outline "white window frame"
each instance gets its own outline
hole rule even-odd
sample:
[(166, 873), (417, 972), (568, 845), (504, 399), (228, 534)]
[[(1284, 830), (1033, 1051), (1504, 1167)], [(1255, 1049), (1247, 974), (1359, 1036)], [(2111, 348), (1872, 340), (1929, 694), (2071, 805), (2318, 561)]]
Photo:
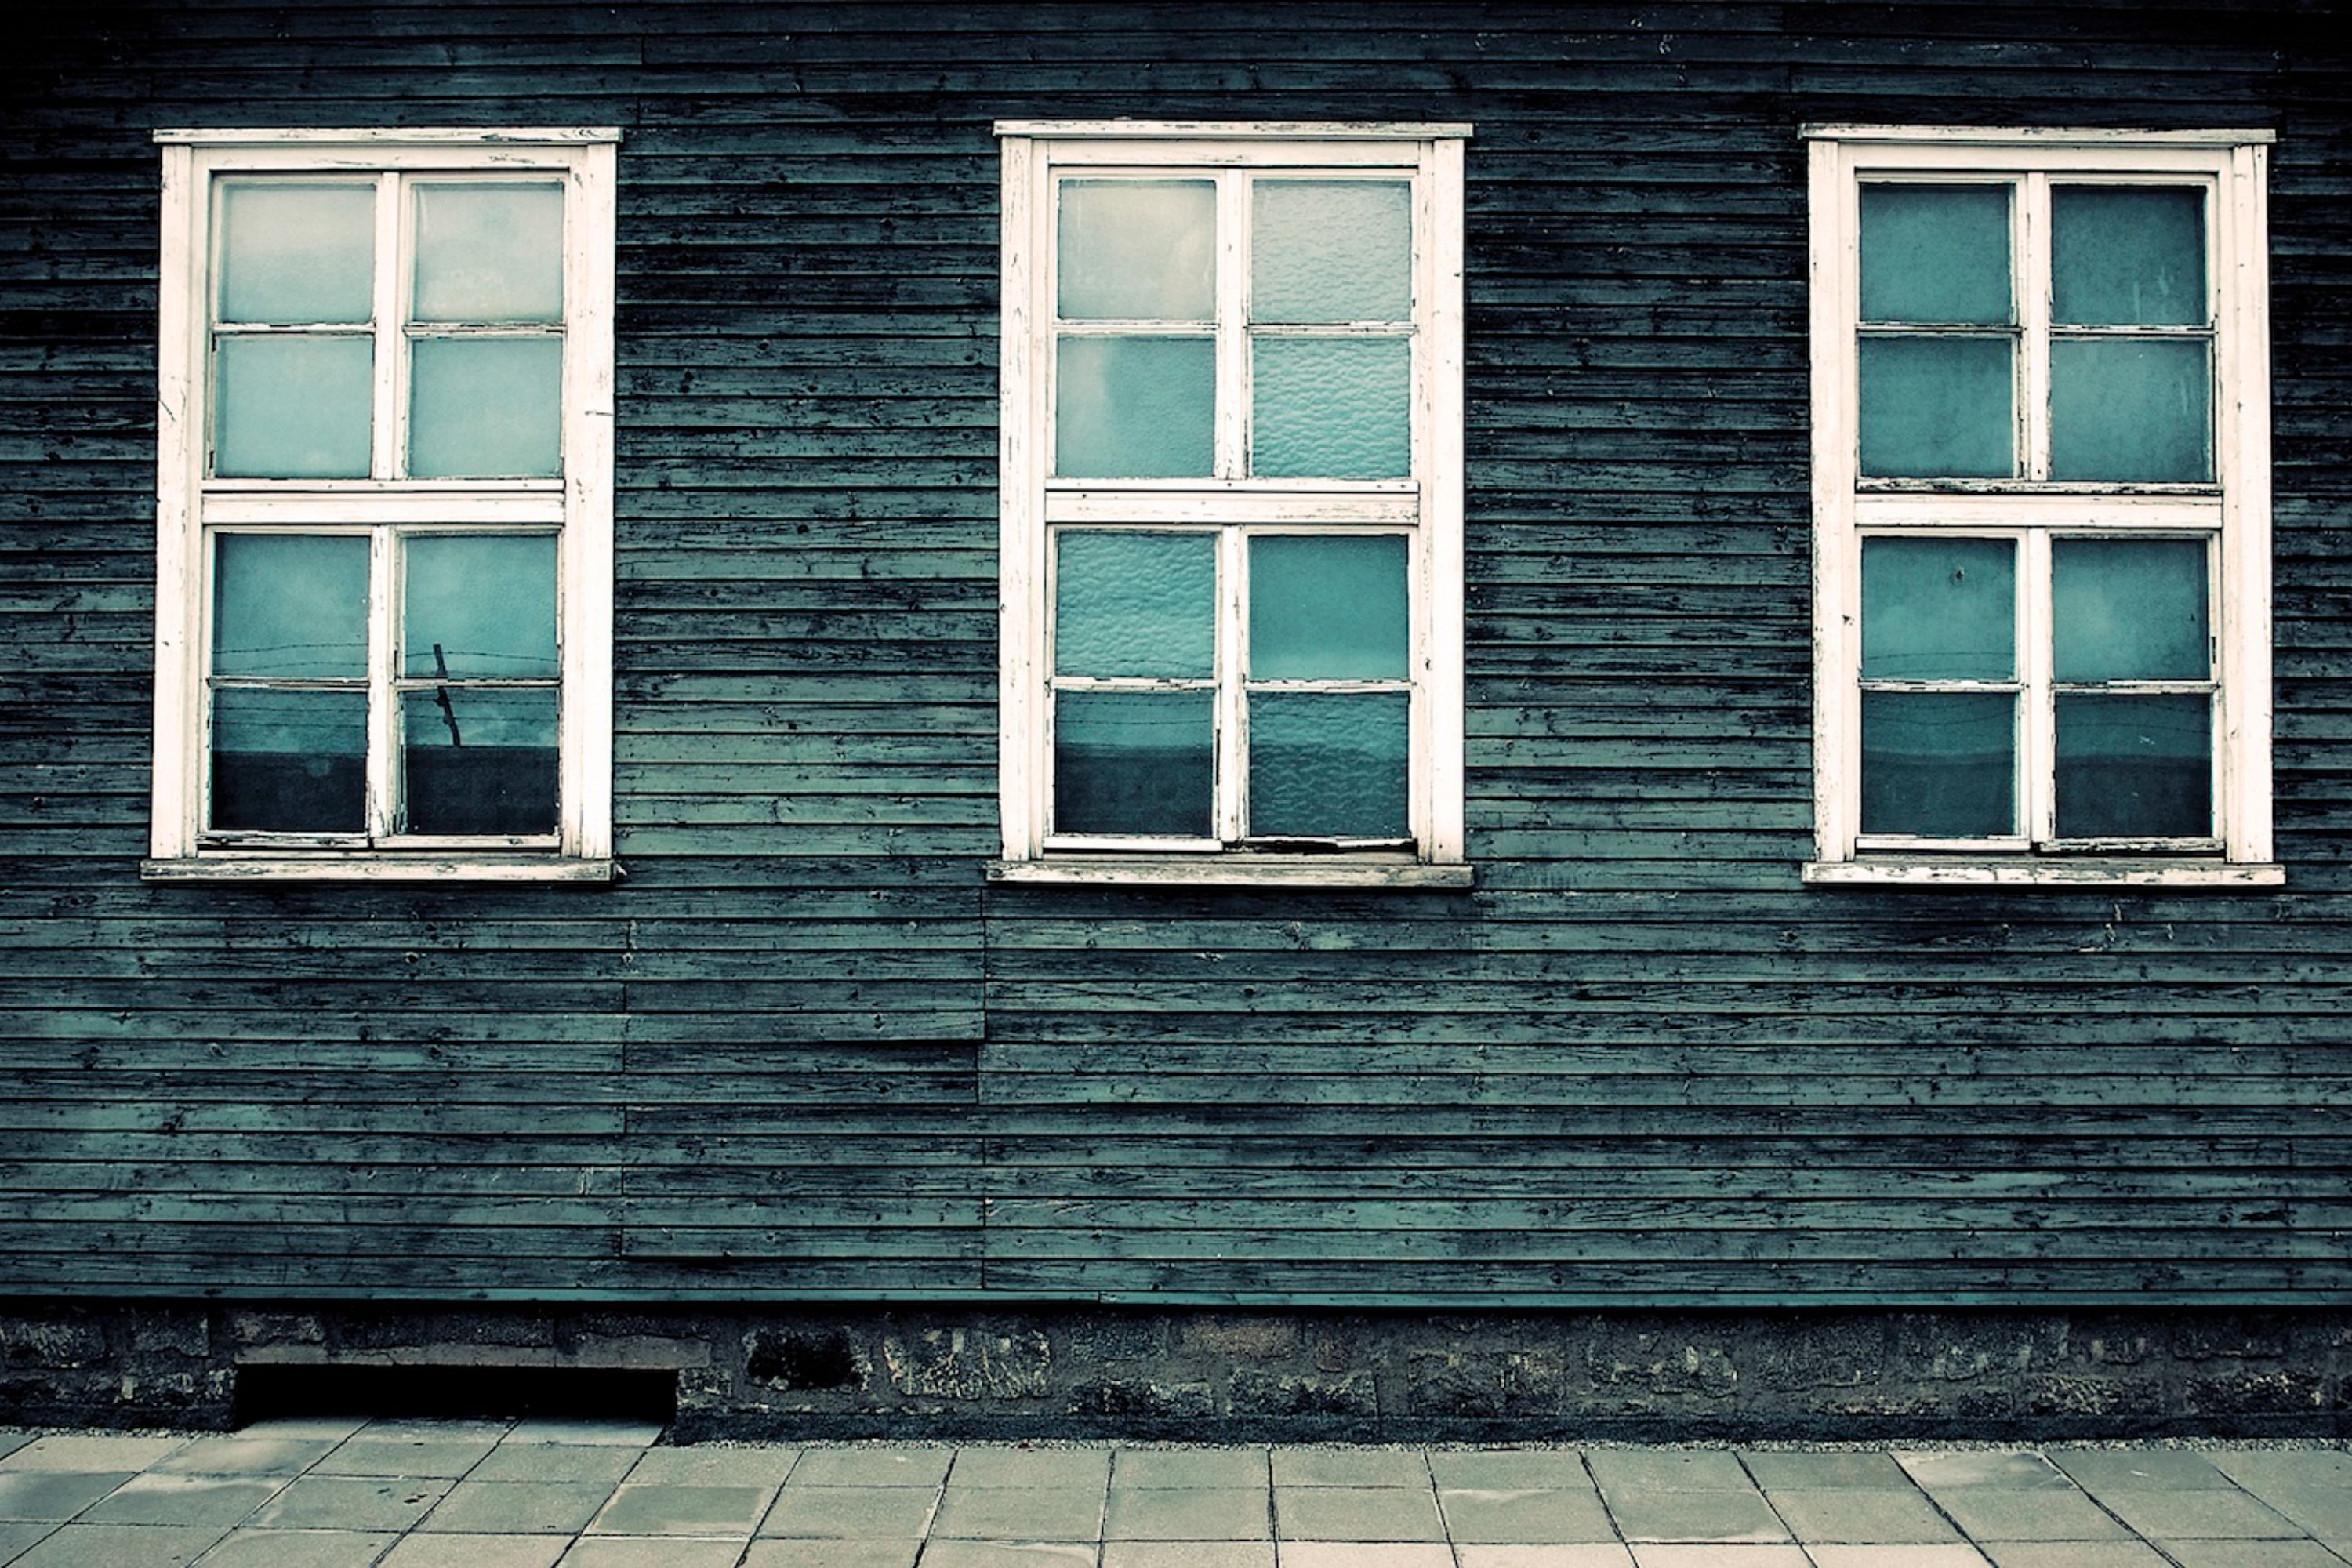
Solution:
[[(616, 129), (165, 130), (154, 133), (163, 155), (157, 476), (157, 650), (151, 851), (142, 876), (157, 880), (355, 879), (612, 880), (612, 739), (614, 297)], [(212, 188), (218, 175), (252, 173), (560, 177), (566, 186), (560, 476), (535, 479), (388, 479), (404, 411), (406, 360), (393, 276), (405, 202), (379, 201), (374, 463), (367, 479), (215, 479), (208, 476)], [(394, 536), (470, 527), (557, 533), (561, 692), (557, 831), (524, 838), (385, 835), (391, 749), (392, 631)], [(224, 531), (357, 534), (373, 541), (371, 598), (370, 835), (213, 832), (205, 825), (205, 696), (212, 626), (211, 538)]]
[[(1802, 872), (1812, 884), (2278, 885), (2284, 874), (2273, 860), (2271, 752), (2271, 498), (2265, 182), (2268, 131), (2128, 132), (1834, 125), (1809, 127), (1814, 625), (1816, 858)], [(2219, 696), (2213, 730), (2216, 837), (2202, 841), (2052, 840), (2048, 550), (2053, 535), (2207, 538)], [(2208, 189), (2208, 286), (2213, 292), (2213, 483), (2055, 483), (2048, 478), (2048, 189), (2053, 180), (2198, 184)], [(2016, 838), (1946, 841), (1874, 839), (1861, 833), (1861, 541), (1874, 535), (2011, 538), (2019, 542), (2019, 686), (2027, 693), (2020, 739), (2019, 808), (2028, 831)], [(2014, 179), (2012, 262), (2021, 311), (2017, 421), (2025, 473), (2011, 479), (1874, 479), (1859, 473), (1859, 189), (1865, 179)]]
[[(1462, 226), (1465, 125), (1007, 121), (994, 127), (1003, 147), (1000, 762), (1003, 856), (988, 871), (1000, 881), (1468, 888), (1463, 826), (1463, 581)], [(1239, 765), (1239, 557), (1250, 534), (1352, 529), (1409, 535), (1412, 600), (1411, 848), (1332, 844), (1305, 854), (1241, 845), (1234, 772)], [(1218, 838), (1197, 840), (1084, 838), (1052, 834), (1051, 530), (1089, 522), (1220, 531)], [(1371, 482), (1240, 478), (1247, 391), (1240, 300), (1247, 261), (1242, 183), (1224, 171), (1272, 170), (1389, 174), (1412, 182), (1415, 241), (1411, 479)], [(1055, 182), (1066, 171), (1088, 169), (1218, 179), (1220, 194), (1216, 478), (1127, 480), (1052, 478)]]

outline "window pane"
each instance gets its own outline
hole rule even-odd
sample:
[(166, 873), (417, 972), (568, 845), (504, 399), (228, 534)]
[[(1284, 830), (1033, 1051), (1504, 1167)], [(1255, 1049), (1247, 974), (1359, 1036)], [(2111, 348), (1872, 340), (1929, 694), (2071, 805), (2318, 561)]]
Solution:
[(551, 689), (490, 689), (448, 686), (403, 694), (405, 826), (412, 834), (525, 835), (551, 833), (555, 829), (559, 764), (557, 691)]
[(270, 324), (360, 323), (373, 318), (375, 186), (371, 183), (315, 183), (268, 180), (225, 180), (219, 184), (219, 321)]
[(1067, 834), (1141, 835), (1205, 837), (1213, 836), (1213, 695), (1205, 690), (1168, 693), (1061, 692), (1055, 700), (1054, 831)]
[(555, 612), (557, 542), (553, 535), (425, 535), (411, 536), (405, 542), (404, 673), (412, 677), (553, 679), (559, 674)]
[(428, 183), (416, 185), (413, 321), (483, 323), (557, 321), (561, 318), (563, 256), (563, 187), (555, 184), (447, 184)]
[(1059, 340), (1056, 370), (1056, 473), (1065, 476), (1132, 478), (1157, 477), (1207, 477), (1213, 467), (1214, 350), (1212, 339), (1064, 337)]
[(2211, 701), (2204, 695), (2126, 696), (2061, 694), (2056, 699), (2056, 831), (2061, 837), (2207, 837), (2213, 833), (2210, 784)]
[(2013, 343), (2009, 338), (1864, 338), (1859, 345), (1861, 468), (1867, 477), (2011, 477), (2014, 474)]
[(1307, 323), (1405, 321), (1411, 317), (1412, 189), (1402, 182), (1279, 180), (1260, 177), (1254, 184), (1251, 320), (1261, 322)]
[(222, 477), (363, 478), (370, 473), (373, 429), (373, 344), (366, 336), (304, 335), (223, 335), (216, 340), (214, 472)]
[(214, 829), (356, 834), (365, 830), (367, 697), (364, 692), (227, 689), (213, 692), (210, 825)]
[(1216, 540), (1212, 534), (1064, 530), (1057, 533), (1055, 652), (1055, 673), (1097, 677), (1209, 678), (1214, 671)]
[(308, 679), (364, 679), (367, 673), (370, 542), (362, 536), (225, 534), (215, 535), (213, 670), (217, 675)]
[(2010, 679), (2015, 676), (2015, 547), (2007, 540), (1870, 538), (1863, 542), (1863, 677), (1866, 679)]
[(2012, 835), (2015, 831), (2015, 698), (2008, 693), (1890, 692), (1866, 691), (1862, 694), (1862, 832), (1936, 837), (1982, 837)]
[(1249, 675), (1255, 679), (1396, 679), (1408, 676), (1410, 628), (1407, 539), (1392, 535), (1260, 535), (1250, 539)]
[(414, 342), (409, 460), (410, 477), (550, 477), (560, 472), (561, 340), (550, 338), (425, 338)]
[(2008, 324), (2015, 321), (2010, 253), (2010, 187), (2005, 184), (1977, 185), (1867, 184), (1860, 191), (1861, 319), (1874, 323)]
[(2053, 479), (2202, 482), (2212, 478), (2209, 346), (2202, 341), (2126, 339), (2053, 340), (2051, 345), (2051, 461)]
[(1347, 693), (1255, 692), (1249, 698), (1249, 831), (1252, 837), (1404, 837), (1410, 831), (1408, 745), (1411, 701), (1407, 693)]
[(1253, 339), (1254, 424), (1251, 468), (1256, 476), (1368, 479), (1407, 476), (1412, 469), (1409, 447), (1410, 342), (1402, 339), (1257, 338)]
[(1072, 180), (1061, 184), (1057, 254), (1058, 310), (1061, 318), (1207, 321), (1214, 316), (1215, 188), (1210, 182)]
[(2202, 325), (2208, 322), (2202, 190), (2196, 187), (2105, 187), (2058, 184), (2052, 188), (2053, 309), (2055, 322), (2078, 325)]
[(2199, 540), (2095, 540), (2061, 538), (2052, 542), (2053, 667), (2055, 679), (2068, 683), (2125, 679), (2205, 679), (2210, 677), (2205, 543)]

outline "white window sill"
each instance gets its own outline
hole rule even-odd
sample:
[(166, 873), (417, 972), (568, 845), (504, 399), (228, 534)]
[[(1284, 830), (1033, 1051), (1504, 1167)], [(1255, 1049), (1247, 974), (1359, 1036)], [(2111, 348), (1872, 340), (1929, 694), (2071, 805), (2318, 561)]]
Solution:
[(1402, 859), (1307, 856), (1276, 858), (1228, 855), (1171, 856), (1140, 854), (1129, 856), (1055, 856), (1041, 861), (989, 861), (985, 873), (992, 883), (1034, 885), (1093, 885), (1367, 889), (1467, 890), (1475, 886), (1475, 868), (1465, 864), (1433, 864)]
[(1885, 886), (2249, 887), (2275, 887), (2284, 884), (2284, 868), (2276, 863), (2232, 863), (2217, 860), (2139, 858), (1972, 859), (1882, 857), (1842, 862), (1810, 862), (1803, 867), (1803, 881), (1815, 886)]
[(572, 858), (551, 855), (414, 854), (338, 852), (249, 852), (210, 853), (194, 857), (142, 860), (141, 879), (158, 882), (338, 881), (383, 881), (616, 882), (625, 874), (613, 858)]

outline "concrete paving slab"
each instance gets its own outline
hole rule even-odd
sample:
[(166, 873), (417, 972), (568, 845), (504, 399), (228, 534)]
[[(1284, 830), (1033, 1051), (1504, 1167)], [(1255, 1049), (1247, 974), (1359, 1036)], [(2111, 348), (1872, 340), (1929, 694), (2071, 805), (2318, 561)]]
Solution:
[(731, 1536), (746, 1541), (763, 1517), (775, 1495), (773, 1489), (756, 1486), (718, 1486), (680, 1483), (632, 1483), (620, 1486), (588, 1526), (589, 1532), (645, 1536)]
[(68, 1525), (52, 1533), (27, 1551), (10, 1568), (186, 1568), (226, 1532), (223, 1528), (201, 1526)]
[(1439, 1492), (1441, 1511), (1454, 1542), (1538, 1544), (1609, 1542), (1617, 1534), (1598, 1494), (1586, 1488), (1568, 1489), (1449, 1489)]
[(841, 1540), (920, 1541), (927, 1531), (940, 1493), (935, 1488), (895, 1487), (819, 1487), (789, 1482), (759, 1528), (760, 1535)]
[(2128, 1531), (2080, 1491), (2041, 1489), (2012, 1490), (1999, 1487), (1958, 1487), (1937, 1494), (1936, 1501), (1973, 1541), (2091, 1542), (2127, 1538)]
[(1914, 1486), (1910, 1476), (1885, 1452), (1741, 1451), (1738, 1457), (1755, 1483), (1769, 1493), (1781, 1489), (1809, 1489), (1905, 1490)]
[(1976, 1548), (1964, 1542), (1929, 1544), (1913, 1543), (1807, 1543), (1806, 1551), (1815, 1568), (1990, 1568), (1989, 1560)]
[(2166, 1541), (2157, 1543), (2183, 1568), (2341, 1568), (2345, 1559), (2317, 1543), (2310, 1541)]
[(127, 1473), (143, 1470), (188, 1443), (187, 1436), (148, 1436), (101, 1435), (55, 1434), (40, 1436), (7, 1455), (0, 1467), (7, 1470), (41, 1470), (96, 1473)]
[(2352, 1491), (2352, 1451), (2329, 1448), (2301, 1449), (2213, 1450), (2205, 1456), (2234, 1482), (2258, 1493), (2269, 1486), (2336, 1486)]
[(741, 1568), (913, 1568), (921, 1547), (919, 1542), (764, 1540), (752, 1542)]
[(1594, 1483), (1578, 1451), (1558, 1449), (1509, 1449), (1502, 1450), (1431, 1450), (1427, 1460), (1440, 1489), (1487, 1490), (1546, 1490), (1594, 1489)]
[(368, 1421), (354, 1436), (385, 1441), (497, 1442), (513, 1429), (515, 1423), (505, 1420), (422, 1418), (383, 1418)]
[(2336, 1546), (2352, 1545), (2352, 1479), (2341, 1483), (2263, 1484), (2252, 1489), (2253, 1496), (2310, 1534)]
[(220, 1525), (226, 1528), (239, 1524), (287, 1485), (289, 1478), (244, 1479), (146, 1472), (134, 1477), (79, 1515), (82, 1522), (153, 1525)]
[(1111, 1483), (1114, 1489), (1266, 1487), (1269, 1483), (1270, 1452), (1263, 1448), (1150, 1448), (1123, 1447), (1116, 1450)]
[(788, 1447), (697, 1447), (651, 1448), (639, 1454), (625, 1478), (632, 1482), (707, 1485), (750, 1485), (774, 1488), (782, 1484), (800, 1457), (800, 1449)]
[(943, 1483), (955, 1455), (954, 1448), (877, 1445), (853, 1447), (814, 1447), (804, 1450), (791, 1477), (791, 1484), (866, 1488), (886, 1487), (936, 1488)]
[(335, 1529), (403, 1531), (413, 1528), (448, 1491), (451, 1482), (439, 1479), (358, 1478), (308, 1475), (298, 1478), (263, 1506), (248, 1522), (256, 1526), (282, 1529)]
[(741, 1539), (690, 1539), (673, 1537), (586, 1536), (573, 1542), (560, 1561), (559, 1568), (735, 1568), (743, 1553), (745, 1543)]
[(2096, 1495), (2111, 1491), (2185, 1490), (2227, 1490), (2235, 1484), (2204, 1455), (2196, 1452), (2157, 1449), (2063, 1449), (2051, 1451), (2047, 1457), (2085, 1490)]
[(330, 1440), (240, 1436), (199, 1437), (149, 1467), (150, 1473), (221, 1476), (290, 1476), (310, 1468), (333, 1450), (337, 1444)]
[(379, 1568), (551, 1568), (572, 1542), (570, 1537), (555, 1535), (508, 1535), (448, 1533), (405, 1536), (381, 1564)]
[(1257, 1487), (1114, 1489), (1109, 1493), (1104, 1531), (1107, 1539), (1125, 1541), (1244, 1542), (1272, 1539), (1269, 1491), (1263, 1483)]
[(551, 1419), (526, 1419), (514, 1424), (507, 1435), (509, 1441), (535, 1442), (568, 1445), (611, 1446), (644, 1448), (656, 1441), (664, 1430), (660, 1422)]
[(1586, 1460), (1602, 1492), (1614, 1500), (1614, 1492), (1650, 1493), (1664, 1491), (1727, 1491), (1748, 1488), (1751, 1481), (1734, 1453), (1719, 1450), (1601, 1450), (1586, 1454)]
[(35, 1441), (35, 1434), (11, 1428), (0, 1428), (0, 1459)]
[(2074, 1489), (2073, 1480), (2038, 1452), (2023, 1450), (1970, 1449), (1946, 1451), (1898, 1451), (1893, 1456), (1917, 1485), (1934, 1493), (1953, 1488), (1996, 1487), (2012, 1489), (2042, 1489), (2065, 1491)]
[(1783, 1489), (1768, 1492), (1768, 1500), (1800, 1542), (1810, 1543), (1925, 1544), (1959, 1541), (1960, 1534), (1926, 1496), (1915, 1489), (1901, 1490)]
[(1620, 1533), (1632, 1543), (1673, 1543), (1677, 1542), (1766, 1543), (1790, 1541), (1790, 1532), (1759, 1493), (1751, 1488), (1738, 1490), (1654, 1492), (1621, 1492), (1607, 1494)]
[(1275, 1493), (1277, 1537), (1281, 1542), (1444, 1542), (1446, 1538), (1434, 1497), (1424, 1482), (1423, 1489), (1356, 1487), (1277, 1487)]
[(946, 1479), (950, 1489), (1024, 1488), (1053, 1488), (1101, 1490), (1108, 1487), (1112, 1458), (1110, 1447), (1036, 1449), (977, 1445), (960, 1449)]
[(1096, 1568), (1097, 1550), (1093, 1542), (1026, 1542), (1020, 1543), (934, 1540), (923, 1552), (922, 1562), (929, 1568)]
[(1280, 1488), (1429, 1489), (1433, 1481), (1426, 1455), (1416, 1449), (1311, 1447), (1276, 1447), (1271, 1450), (1271, 1471), (1274, 1484)]
[(366, 1417), (355, 1415), (347, 1416), (333, 1415), (271, 1417), (247, 1423), (237, 1430), (238, 1438), (266, 1440), (321, 1440), (335, 1444), (355, 1435), (370, 1424)]
[(633, 1471), (645, 1450), (625, 1447), (601, 1445), (560, 1445), (507, 1439), (497, 1446), (464, 1476), (468, 1480), (522, 1480), (550, 1482), (595, 1482), (614, 1487)]
[(1103, 1531), (1105, 1493), (1102, 1488), (1091, 1485), (1080, 1488), (1006, 1487), (948, 1489), (930, 1529), (931, 1540), (1064, 1542), (1100, 1541)]
[(1276, 1547), (1269, 1542), (1208, 1542), (1109, 1541), (1104, 1544), (1101, 1568), (1276, 1568)]
[(2116, 1490), (2098, 1500), (2136, 1533), (2149, 1538), (2262, 1540), (2292, 1538), (2305, 1534), (2301, 1529), (2244, 1492), (2234, 1490), (2149, 1491)]
[(1635, 1568), (1631, 1550), (1620, 1544), (1594, 1544), (1554, 1545), (1503, 1544), (1467, 1544), (1456, 1546), (1460, 1568)]
[(609, 1498), (613, 1489), (601, 1483), (478, 1481), (458, 1482), (416, 1528), (429, 1532), (452, 1531), (473, 1533), (576, 1533), (587, 1525)]
[(294, 1531), (249, 1529), (232, 1531), (200, 1559), (200, 1568), (373, 1568), (399, 1537), (388, 1533), (340, 1531)]
[(49, 1522), (11, 1521), (0, 1523), (0, 1563), (5, 1563), (59, 1527)]
[(1340, 1542), (1285, 1542), (1278, 1547), (1279, 1568), (1454, 1568), (1452, 1552), (1443, 1544)]
[(1633, 1551), (1638, 1568), (1813, 1568), (1806, 1553), (1795, 1546), (1763, 1544), (1734, 1545), (1708, 1544), (1635, 1544)]
[(133, 1477), (131, 1472), (89, 1473), (61, 1470), (0, 1472), (0, 1521), (60, 1523), (71, 1519)]
[(497, 1437), (484, 1436), (439, 1438), (377, 1436), (371, 1430), (345, 1441), (311, 1467), (315, 1474), (366, 1477), (455, 1479), (466, 1476), (497, 1447)]
[(1999, 1568), (2176, 1568), (2168, 1559), (2143, 1542), (1982, 1542), (1979, 1546)]

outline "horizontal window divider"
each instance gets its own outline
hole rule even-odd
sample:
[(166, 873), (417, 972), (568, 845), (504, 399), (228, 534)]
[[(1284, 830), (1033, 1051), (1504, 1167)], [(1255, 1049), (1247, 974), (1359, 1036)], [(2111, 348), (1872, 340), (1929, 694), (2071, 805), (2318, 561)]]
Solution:
[(2054, 853), (2138, 854), (2220, 856), (2225, 848), (2221, 840), (2210, 835), (2189, 837), (2128, 837), (2053, 838), (2041, 841), (2035, 846), (2038, 851)]
[(1054, 689), (1070, 691), (1102, 691), (1139, 693), (1214, 690), (1219, 683), (1212, 678), (1091, 677), (1056, 674), (1050, 679)]
[(467, 690), (491, 689), (558, 690), (562, 685), (559, 678), (444, 677), (403, 676), (394, 679), (393, 689), (398, 691)]
[(2210, 696), (2218, 690), (2220, 683), (2210, 677), (2200, 679), (2083, 681), (2053, 681), (2050, 687), (2054, 695), (2178, 695)]
[(1298, 339), (1409, 338), (1413, 334), (1412, 322), (1382, 321), (1337, 323), (1293, 323), (1254, 321), (1247, 323), (1249, 335), (1254, 339), (1262, 338)]
[(408, 532), (462, 531), (492, 524), (547, 531), (559, 530), (566, 520), (566, 499), (559, 486), (435, 489), (405, 483), (362, 489), (291, 489), (271, 492), (207, 490), (201, 501), (204, 522), (212, 530), (292, 532), (362, 531), (371, 527), (391, 525)]
[(479, 323), (413, 321), (404, 324), (404, 331), (410, 339), (467, 338), (560, 340), (563, 335), (563, 327), (558, 322), (529, 322)]
[(1118, 855), (1121, 853), (1195, 856), (1214, 856), (1225, 848), (1222, 841), (1212, 838), (1163, 837), (1047, 834), (1043, 841), (1048, 852), (1071, 852)]
[(366, 677), (334, 678), (268, 677), (212, 674), (205, 678), (214, 689), (245, 689), (296, 691), (366, 692), (370, 687)]
[(1858, 335), (1864, 339), (1945, 336), (2011, 341), (2021, 337), (2023, 328), (2016, 323), (1968, 323), (1948, 322), (1862, 321), (1858, 326)]
[(626, 873), (616, 859), (568, 858), (545, 850), (507, 853), (478, 852), (470, 847), (463, 852), (393, 852), (379, 848), (337, 853), (320, 851), (273, 853), (258, 847), (141, 861), (140, 875), (144, 881), (195, 884), (253, 881), (387, 882), (460, 880), (607, 884), (621, 881)]
[(2073, 324), (2053, 321), (2049, 332), (2053, 339), (2174, 339), (2192, 341), (2210, 341), (2216, 337), (2216, 330), (2210, 324)]
[(364, 167), (371, 170), (397, 165), (397, 154), (415, 144), (442, 144), (460, 154), (459, 166), (471, 169), (508, 147), (567, 146), (623, 141), (624, 132), (616, 126), (585, 126), (548, 128), (396, 127), (334, 128), (170, 128), (154, 130), (151, 139), (156, 143), (189, 143), (205, 146), (297, 147), (299, 168), (316, 167), (325, 147), (344, 143), (364, 149)]
[(1476, 885), (1474, 867), (1460, 863), (1422, 863), (1402, 855), (1257, 855), (1240, 851), (1187, 858), (1150, 853), (1129, 855), (1056, 855), (1033, 861), (992, 860), (985, 865), (986, 879), (998, 884), (1191, 888), (1210, 887), (1469, 891)]
[(1853, 498), (1853, 525), (1864, 530), (1898, 525), (1987, 526), (1996, 528), (2042, 527), (2096, 531), (2103, 529), (2167, 528), (2185, 531), (2210, 531), (2221, 526), (2225, 514), (2219, 489), (2208, 486), (2057, 485), (2045, 481), (1949, 481), (1949, 488), (1935, 489), (1913, 481), (1864, 480)]
[(1045, 521), (1048, 524), (1244, 526), (1293, 524), (1323, 527), (1418, 525), (1422, 511), (1421, 488), (1410, 482), (1370, 481), (1344, 488), (1272, 480), (1204, 480), (1178, 487), (1062, 483), (1045, 491)]
[(1844, 861), (1812, 861), (1802, 868), (1802, 881), (1813, 886), (1933, 887), (2033, 886), (2110, 887), (2132, 886), (2242, 888), (2282, 886), (2285, 880), (2284, 868), (2276, 863), (2183, 858), (2019, 858), (2008, 860), (1920, 859), (1885, 856)]
[(1244, 682), (1245, 689), (1252, 692), (1283, 693), (1290, 692), (1349, 694), (1409, 692), (1412, 688), (1410, 679), (1355, 679), (1335, 678), (1325, 679), (1250, 679)]
[(339, 335), (373, 338), (375, 325), (372, 320), (296, 323), (249, 322), (228, 321), (216, 321), (211, 329), (215, 336), (312, 335)]
[(1973, 680), (1956, 679), (1935, 679), (1864, 678), (1858, 685), (1864, 692), (1951, 692), (2015, 694), (2025, 689), (2024, 682), (2018, 680)]
[(1213, 321), (1184, 320), (1085, 318), (1066, 320), (1057, 318), (1053, 326), (1057, 335), (1069, 337), (1129, 336), (1147, 335), (1191, 339), (1213, 340), (1217, 328)]

